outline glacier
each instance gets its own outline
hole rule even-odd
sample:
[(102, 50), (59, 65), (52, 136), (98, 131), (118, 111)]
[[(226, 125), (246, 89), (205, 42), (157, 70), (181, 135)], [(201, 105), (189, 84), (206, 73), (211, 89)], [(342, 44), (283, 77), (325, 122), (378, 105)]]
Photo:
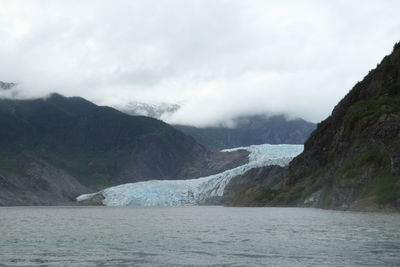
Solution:
[(148, 181), (124, 184), (107, 188), (97, 193), (81, 195), (77, 199), (77, 201), (82, 201), (90, 198), (96, 195), (100, 194), (104, 197), (103, 204), (107, 206), (171, 206), (196, 205), (212, 197), (219, 197), (223, 195), (225, 187), (233, 177), (243, 174), (251, 169), (271, 165), (286, 166), (292, 159), (303, 151), (303, 145), (285, 145), (287, 144), (275, 145), (266, 144), (262, 145), (255, 145), (222, 150), (222, 152), (228, 152), (238, 150), (246, 150), (250, 152), (248, 158), (248, 163), (232, 169), (213, 175), (194, 179), (180, 180), (152, 180)]

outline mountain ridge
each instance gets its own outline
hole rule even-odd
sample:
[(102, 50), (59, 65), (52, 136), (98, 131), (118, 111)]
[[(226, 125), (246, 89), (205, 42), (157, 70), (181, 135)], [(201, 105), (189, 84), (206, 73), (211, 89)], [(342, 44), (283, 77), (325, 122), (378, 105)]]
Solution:
[(172, 125), (176, 128), (187, 134), (192, 136), (200, 143), (210, 149), (219, 149), (239, 147), (263, 144), (303, 144), (310, 134), (315, 128), (315, 124), (306, 121), (302, 119), (288, 119), (283, 115), (268, 116), (266, 115), (255, 115), (251, 116), (239, 117), (233, 120), (235, 127), (230, 128), (222, 126), (214, 127), (208, 127), (200, 128), (191, 126), (179, 125)]
[[(229, 121), (229, 127), (222, 123), (215, 126), (199, 127), (182, 124), (171, 124), (172, 126), (188, 135), (192, 136), (199, 143), (210, 149), (222, 149), (263, 144), (303, 144), (310, 134), (315, 128), (315, 124), (299, 118), (288, 119), (286, 115), (282, 114), (277, 115), (259, 114), (258, 115), (238, 116)], [(180, 109), (180, 105), (164, 103), (158, 104), (150, 104), (136, 101), (132, 101), (124, 106), (115, 106), (115, 108), (129, 115), (141, 115), (159, 119), (167, 118)]]

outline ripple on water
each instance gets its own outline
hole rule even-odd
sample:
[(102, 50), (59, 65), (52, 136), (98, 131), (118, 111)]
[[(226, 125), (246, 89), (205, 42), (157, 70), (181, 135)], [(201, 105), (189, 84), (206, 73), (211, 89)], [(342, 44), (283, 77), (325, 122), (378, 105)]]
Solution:
[(257, 209), (210, 207), (203, 207), (153, 208), (117, 208), (95, 207), (47, 208), (43, 207), (25, 208), (0, 208), (1, 221), (0, 230), (0, 266), (177, 266), (258, 266), (262, 265), (279, 266), (400, 266), (400, 214), (382, 214), (338, 212), (310, 209), (280, 208), (263, 208)]

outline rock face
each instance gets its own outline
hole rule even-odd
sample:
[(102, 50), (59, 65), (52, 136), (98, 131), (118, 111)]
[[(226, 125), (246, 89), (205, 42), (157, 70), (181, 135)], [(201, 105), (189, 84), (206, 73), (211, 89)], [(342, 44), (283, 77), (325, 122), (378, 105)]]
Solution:
[(337, 209), (359, 209), (363, 210), (388, 208), (400, 208), (400, 44), (396, 44), (392, 53), (388, 56), (346, 95), (334, 109), (331, 115), (325, 120), (320, 123), (305, 144), (304, 152), (293, 160), (289, 166), (284, 179), (284, 186), (282, 192), (270, 202), (270, 205), (290, 205), (307, 206)]
[(189, 135), (194, 137), (196, 141), (210, 149), (220, 149), (237, 147), (264, 144), (303, 144), (310, 134), (315, 128), (315, 124), (306, 121), (301, 119), (288, 120), (285, 116), (281, 115), (268, 117), (263, 115), (240, 117), (233, 120), (233, 124), (237, 125), (233, 128), (223, 127), (225, 126), (200, 128), (190, 126), (178, 125), (174, 125), (175, 128)]
[(0, 206), (7, 205), (52, 205), (69, 204), (79, 195), (89, 190), (83, 186), (73, 177), (62, 170), (51, 165), (43, 161), (28, 153), (23, 153), (17, 157), (16, 162), (18, 168), (16, 172), (12, 172), (0, 170)]
[(275, 165), (252, 169), (245, 173), (232, 179), (225, 189), (222, 201), (222, 204), (229, 206), (264, 206), (276, 196), (280, 192), (279, 189), (283, 180), (285, 167)]

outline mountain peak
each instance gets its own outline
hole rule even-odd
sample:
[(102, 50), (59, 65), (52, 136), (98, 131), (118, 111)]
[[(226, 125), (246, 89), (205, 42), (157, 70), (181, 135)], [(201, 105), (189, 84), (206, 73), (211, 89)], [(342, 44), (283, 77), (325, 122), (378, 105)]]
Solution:
[(181, 108), (181, 106), (177, 104), (165, 103), (157, 103), (159, 104), (152, 103), (148, 103), (136, 101), (130, 101), (129, 103), (124, 106), (116, 106), (115, 108), (121, 111), (130, 115), (138, 115), (159, 119), (166, 115), (171, 115), (177, 111)]
[(5, 90), (10, 90), (17, 85), (16, 83), (4, 82), (0, 81), (0, 89)]

